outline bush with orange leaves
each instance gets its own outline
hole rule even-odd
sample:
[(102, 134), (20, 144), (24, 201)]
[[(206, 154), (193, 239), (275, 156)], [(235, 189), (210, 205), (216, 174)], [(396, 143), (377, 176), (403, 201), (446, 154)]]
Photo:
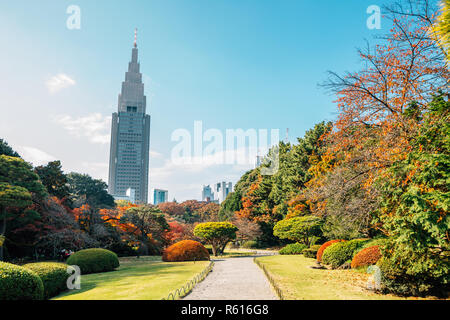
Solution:
[(332, 240), (328, 241), (323, 244), (322, 245), (317, 252), (317, 253), (316, 257), (318, 262), (321, 262), (323, 253), (326, 248), (335, 243), (343, 241), (347, 241), (345, 240), (338, 239), (336, 240)]
[(165, 249), (163, 253), (162, 260), (168, 262), (193, 261), (210, 260), (210, 256), (208, 250), (200, 243), (196, 241), (190, 240), (183, 240), (172, 245)]
[(353, 258), (351, 264), (351, 268), (355, 268), (372, 265), (377, 263), (376, 262), (381, 258), (381, 252), (378, 245), (374, 246), (372, 246), (364, 249), (358, 252)]

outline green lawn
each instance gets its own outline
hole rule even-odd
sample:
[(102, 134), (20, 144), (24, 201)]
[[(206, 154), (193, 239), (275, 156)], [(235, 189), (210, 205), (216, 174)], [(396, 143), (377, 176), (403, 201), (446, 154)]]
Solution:
[(269, 256), (257, 258), (267, 269), (284, 294), (285, 299), (290, 300), (351, 300), (360, 299), (369, 300), (402, 299), (398, 296), (377, 294), (364, 289), (367, 280), (370, 275), (364, 273), (351, 270), (338, 270), (312, 269), (308, 267), (315, 264), (315, 259), (307, 258), (302, 255), (279, 255), (277, 256)]
[(184, 285), (197, 274), (203, 271), (209, 263), (208, 261), (195, 262), (182, 262), (170, 263), (162, 262), (159, 257), (144, 257), (138, 258), (120, 258), (120, 266), (116, 271), (103, 273), (84, 275), (81, 276), (81, 290), (74, 290), (68, 291), (54, 298), (56, 300), (158, 300), (166, 297), (172, 291)]

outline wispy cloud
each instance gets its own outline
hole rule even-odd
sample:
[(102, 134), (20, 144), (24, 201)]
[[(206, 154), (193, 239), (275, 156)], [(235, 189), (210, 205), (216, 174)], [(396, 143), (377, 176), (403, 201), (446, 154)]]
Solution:
[(50, 93), (53, 94), (65, 88), (67, 88), (76, 84), (76, 81), (67, 75), (63, 73), (61, 73), (52, 77), (46, 81), (46, 85)]
[(110, 136), (111, 116), (104, 116), (99, 113), (93, 113), (83, 117), (73, 117), (69, 115), (58, 115), (53, 117), (54, 121), (59, 124), (72, 135), (80, 138), (83, 137), (88, 138), (90, 142), (94, 143), (103, 144), (108, 144), (110, 141)]
[(56, 160), (56, 157), (53, 156), (39, 149), (34, 147), (24, 146), (17, 146), (16, 148), (18, 152), (25, 161), (30, 162), (35, 166), (43, 165), (48, 163), (48, 162)]

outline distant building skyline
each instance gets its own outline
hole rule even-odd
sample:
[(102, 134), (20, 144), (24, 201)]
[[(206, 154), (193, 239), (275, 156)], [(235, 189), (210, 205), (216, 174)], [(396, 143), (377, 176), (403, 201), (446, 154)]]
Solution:
[(157, 204), (168, 202), (168, 190), (156, 189), (154, 189), (153, 196), (153, 204), (155, 205), (159, 205)]
[(221, 203), (225, 200), (228, 194), (233, 191), (233, 186), (232, 182), (227, 182), (223, 181), (221, 182), (215, 183), (211, 185), (205, 185), (203, 186), (202, 195), (202, 201)]
[(128, 188), (125, 194), (126, 195), (113, 195), (114, 199), (118, 201), (123, 200), (136, 204), (136, 193), (134, 189)]
[(146, 100), (138, 56), (137, 42), (135, 32), (135, 38), (131, 61), (129, 64), (118, 100), (118, 112), (113, 113), (112, 117), (109, 174), (108, 184), (109, 188), (109, 193), (115, 196), (125, 195), (126, 190), (130, 188), (134, 189), (136, 193), (136, 202), (143, 204), (148, 203), (148, 192), (150, 133), (150, 124), (151, 118), (146, 112)]
[(209, 202), (214, 201), (214, 195), (210, 186), (211, 185), (206, 185), (208, 186), (203, 186), (202, 195), (202, 201), (206, 201)]

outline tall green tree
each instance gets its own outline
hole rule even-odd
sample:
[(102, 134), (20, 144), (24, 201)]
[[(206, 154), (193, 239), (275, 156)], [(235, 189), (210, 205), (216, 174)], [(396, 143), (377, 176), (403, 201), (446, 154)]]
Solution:
[[(390, 290), (402, 294), (412, 294), (419, 295), (431, 293), (444, 293), (450, 282), (450, 238), (449, 234), (450, 226), (450, 189), (450, 104), (442, 95), (435, 98), (429, 106), (429, 110), (422, 116), (421, 125), (418, 133), (411, 143), (412, 150), (404, 160), (395, 162), (389, 170), (388, 182), (384, 185), (382, 196), (383, 200), (381, 208), (378, 213), (378, 221), (385, 234), (389, 236), (389, 245), (385, 248), (383, 255), (387, 263), (382, 264), (383, 267), (396, 268), (391, 282)], [(407, 111), (410, 116), (415, 114)]]
[(0, 155), (3, 155), (15, 157), (20, 157), (20, 155), (10, 147), (6, 141), (2, 139), (0, 139)]
[(39, 166), (35, 168), (35, 171), (39, 176), (43, 184), (46, 188), (49, 194), (55, 196), (61, 200), (65, 200), (69, 198), (70, 194), (68, 184), (68, 180), (62, 169), (61, 161), (53, 161), (44, 166)]
[(87, 174), (71, 173), (67, 175), (68, 188), (75, 207), (78, 207), (82, 205), (86, 204), (95, 210), (102, 208), (111, 208), (115, 207), (114, 199), (107, 191), (107, 184), (101, 180), (93, 178)]
[(40, 181), (38, 175), (33, 171), (32, 166), (20, 158), (2, 155), (0, 155), (0, 243), (2, 244), (0, 247), (0, 260), (3, 260), (3, 248), (6, 236), (6, 227), (8, 219), (15, 218), (16, 212), (8, 209), (20, 209), (31, 205), (33, 197), (41, 199), (46, 195), (45, 188)]

